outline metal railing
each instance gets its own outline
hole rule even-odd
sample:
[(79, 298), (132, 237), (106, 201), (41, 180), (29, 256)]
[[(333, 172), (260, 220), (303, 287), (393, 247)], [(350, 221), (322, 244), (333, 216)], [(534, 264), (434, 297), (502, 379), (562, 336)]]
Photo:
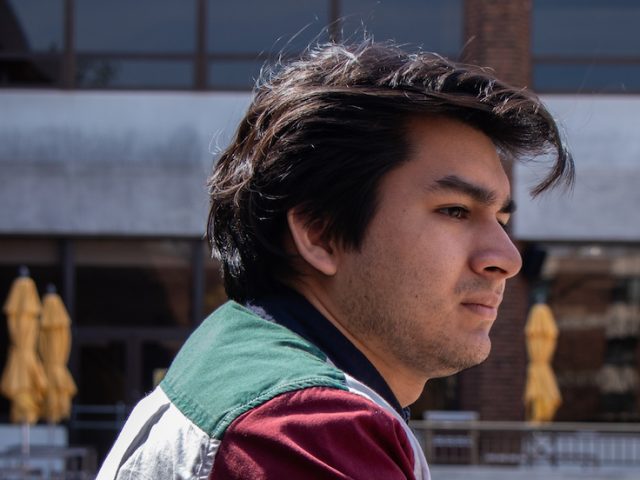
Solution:
[(564, 422), (539, 424), (526, 422), (488, 421), (426, 421), (411, 421), (411, 426), (423, 446), (428, 461), (432, 464), (538, 465), (625, 466), (640, 466), (640, 424), (596, 423), (574, 423)]
[(113, 405), (90, 405), (74, 404), (69, 424), (69, 429), (109, 430), (119, 431), (123, 426), (130, 412), (130, 407), (123, 403), (118, 403)]

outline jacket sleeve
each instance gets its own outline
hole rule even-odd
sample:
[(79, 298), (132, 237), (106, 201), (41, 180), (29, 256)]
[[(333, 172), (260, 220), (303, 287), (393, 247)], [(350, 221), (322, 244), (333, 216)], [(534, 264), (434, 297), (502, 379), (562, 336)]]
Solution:
[(261, 480), (302, 479), (353, 479), (382, 480), (413, 479), (414, 454), (400, 421), (368, 399), (352, 393), (335, 389), (315, 387), (281, 395), (237, 418), (226, 431), (213, 465), (210, 480), (247, 479)]

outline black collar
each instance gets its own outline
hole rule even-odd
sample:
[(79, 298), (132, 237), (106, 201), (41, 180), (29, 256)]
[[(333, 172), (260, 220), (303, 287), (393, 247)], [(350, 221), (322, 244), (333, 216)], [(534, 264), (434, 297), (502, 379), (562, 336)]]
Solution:
[(279, 324), (289, 329), (315, 345), (326, 354), (337, 367), (367, 385), (379, 394), (408, 422), (410, 414), (409, 408), (402, 408), (389, 386), (371, 363), (343, 334), (302, 296), (294, 291), (288, 290), (282, 293), (268, 296), (249, 302), (246, 306), (261, 317)]

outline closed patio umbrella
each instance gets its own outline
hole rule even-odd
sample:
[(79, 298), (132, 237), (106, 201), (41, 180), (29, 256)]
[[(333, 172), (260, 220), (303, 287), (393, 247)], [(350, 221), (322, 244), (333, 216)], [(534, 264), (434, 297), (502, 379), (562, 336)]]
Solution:
[(42, 413), (49, 423), (57, 423), (63, 419), (69, 417), (71, 412), (71, 399), (77, 392), (76, 386), (67, 366), (71, 345), (70, 318), (60, 296), (50, 287), (49, 292), (44, 296), (41, 323), (41, 330), (39, 344), (39, 351), (42, 359), (47, 380), (47, 384)]
[(551, 360), (555, 350), (558, 331), (550, 307), (543, 303), (535, 303), (529, 314), (525, 329), (527, 348), (530, 361), (527, 373), (527, 379), (524, 398), (528, 420), (541, 422), (552, 420), (561, 403), (561, 397), (554, 374), (551, 368)]
[(27, 276), (29, 272), (21, 272), (21, 276), (14, 281), (11, 288), (3, 309), (7, 316), (8, 328), (11, 343), (9, 348), (7, 362), (0, 381), (0, 392), (11, 400), (11, 421), (16, 423), (31, 424), (37, 422), (40, 412), (40, 408), (46, 386), (46, 378), (41, 364), (36, 353), (36, 345), (39, 329), (38, 316), (41, 310), (41, 304), (35, 284), (32, 279)]

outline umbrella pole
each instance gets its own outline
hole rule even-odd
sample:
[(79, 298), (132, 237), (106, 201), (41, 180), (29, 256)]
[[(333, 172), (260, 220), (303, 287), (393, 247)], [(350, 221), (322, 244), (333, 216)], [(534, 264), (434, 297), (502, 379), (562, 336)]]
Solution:
[(28, 460), (30, 452), (30, 426), (28, 422), (22, 422), (22, 442), (21, 469), (23, 474), (23, 478), (25, 477), (28, 471)]
[[(47, 433), (48, 441), (47, 448), (53, 451), (55, 443), (55, 425), (52, 421), (48, 421), (48, 429), (47, 427), (48, 435)], [(49, 457), (47, 464), (47, 475), (51, 475), (54, 470), (54, 461), (53, 457)], [(65, 469), (66, 471), (66, 466)]]

